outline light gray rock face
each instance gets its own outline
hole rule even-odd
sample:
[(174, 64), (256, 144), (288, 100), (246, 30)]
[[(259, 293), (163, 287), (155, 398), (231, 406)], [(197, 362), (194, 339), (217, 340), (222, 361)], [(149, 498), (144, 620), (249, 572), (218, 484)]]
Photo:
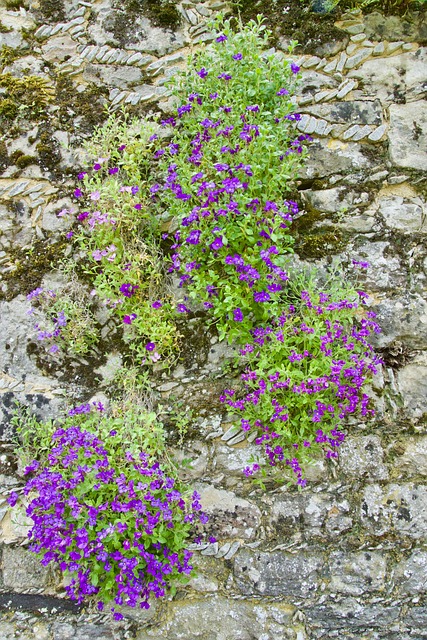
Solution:
[(332, 141), (327, 147), (317, 140), (310, 146), (310, 154), (301, 172), (301, 177), (310, 179), (327, 177), (336, 174), (342, 174), (357, 173), (363, 171), (369, 174), (370, 169), (374, 166), (373, 161), (361, 152), (360, 145), (353, 143), (344, 143), (338, 140)]
[(331, 591), (354, 596), (360, 595), (366, 592), (381, 591), (385, 588), (386, 568), (387, 564), (386, 559), (382, 554), (376, 552), (366, 551), (364, 552), (347, 554), (343, 552), (339, 552), (333, 553), (330, 559), (330, 573), (331, 577), (330, 586)]
[(382, 110), (380, 102), (377, 100), (370, 102), (358, 100), (319, 104), (304, 108), (304, 111), (332, 123), (372, 125), (381, 125), (382, 121)]
[(297, 532), (308, 540), (313, 537), (329, 537), (334, 538), (344, 531), (351, 528), (353, 521), (350, 515), (350, 504), (346, 499), (330, 494), (321, 493), (309, 495), (287, 495), (272, 500), (271, 521), (280, 542), (285, 542), (290, 535)]
[(268, 553), (254, 552), (244, 549), (239, 552), (234, 563), (234, 573), (237, 584), (241, 592), (247, 595), (258, 594), (269, 596), (285, 595), (305, 598), (314, 593), (319, 585), (319, 573), (323, 565), (323, 560), (318, 554), (306, 553), (295, 555), (279, 552)]
[(377, 313), (377, 320), (382, 329), (381, 333), (374, 336), (374, 344), (379, 347), (382, 347), (390, 344), (396, 340), (399, 340), (407, 346), (416, 349), (427, 349), (427, 301), (418, 294), (406, 294), (400, 297), (387, 299), (380, 302), (375, 309)]
[(382, 198), (379, 203), (379, 213), (384, 219), (386, 226), (391, 229), (407, 234), (416, 233), (427, 234), (426, 210), (426, 204), (421, 198), (411, 199), (405, 199), (399, 196), (395, 196), (387, 198)]
[(427, 535), (427, 486), (411, 484), (399, 485), (394, 484), (383, 487), (373, 484), (365, 488), (362, 499), (361, 508), (361, 518), (364, 527), (374, 535), (380, 536), (391, 531), (415, 539), (424, 539)]
[(166, 638), (170, 640), (252, 640), (264, 638), (271, 640), (292, 640), (296, 637), (291, 627), (294, 608), (284, 603), (268, 604), (258, 600), (250, 603), (216, 596), (196, 602), (186, 602), (184, 606), (174, 603), (171, 608), (170, 616), (157, 627), (140, 631), (136, 636), (136, 640), (162, 640)]
[[(399, 616), (400, 610), (398, 606), (393, 606), (387, 607), (380, 604), (366, 605), (359, 603), (355, 598), (349, 597), (336, 604), (315, 606), (306, 610), (308, 622), (315, 628), (321, 628), (326, 630), (353, 629), (356, 634), (356, 629), (362, 628), (369, 632), (386, 627), (396, 621)], [(375, 634), (370, 637), (375, 639)]]
[(303, 195), (310, 208), (323, 213), (337, 213), (350, 207), (353, 199), (352, 193), (348, 194), (346, 189), (343, 187), (335, 187), (337, 188), (327, 189), (319, 191), (304, 191)]
[(405, 272), (402, 268), (399, 258), (388, 255), (393, 251), (391, 243), (385, 242), (374, 242), (366, 242), (358, 247), (353, 256), (356, 260), (367, 261), (370, 266), (360, 277), (364, 284), (365, 288), (371, 291), (379, 291), (402, 288), (406, 288), (406, 276)]
[(114, 640), (115, 636), (113, 629), (109, 628), (104, 624), (84, 624), (76, 625), (68, 623), (55, 622), (53, 625), (53, 640)]
[(427, 165), (427, 104), (424, 100), (411, 103), (399, 105), (394, 104), (390, 106), (390, 128), (388, 133), (390, 158), (393, 164), (400, 168), (406, 168), (424, 171)]
[(395, 463), (405, 472), (411, 475), (427, 475), (427, 436), (420, 436), (415, 438), (408, 438), (405, 443), (405, 450), (403, 454)]
[(412, 362), (401, 369), (397, 374), (398, 387), (402, 397), (405, 411), (407, 415), (410, 419), (415, 420), (422, 418), (427, 412), (427, 354), (419, 354)]
[(19, 592), (48, 586), (49, 581), (49, 570), (41, 565), (40, 560), (36, 555), (27, 550), (18, 548), (16, 549), (6, 547), (3, 551), (2, 563), (3, 583), (6, 588)]
[(339, 460), (340, 467), (346, 477), (359, 478), (366, 478), (372, 480), (386, 480), (389, 476), (387, 468), (383, 461), (384, 452), (382, 448), (380, 439), (376, 436), (371, 435), (359, 437), (348, 437), (341, 446)]
[(407, 594), (420, 594), (427, 591), (427, 552), (420, 549), (418, 549), (410, 555), (409, 558), (399, 563), (396, 568), (395, 573), (395, 578), (401, 592)]
[(196, 488), (201, 495), (200, 501), (204, 510), (209, 516), (209, 528), (216, 532), (217, 536), (223, 538), (237, 538), (251, 539), (256, 536), (261, 520), (261, 512), (257, 506), (244, 499), (237, 497), (233, 492), (215, 488), (214, 486), (205, 485), (201, 485)]

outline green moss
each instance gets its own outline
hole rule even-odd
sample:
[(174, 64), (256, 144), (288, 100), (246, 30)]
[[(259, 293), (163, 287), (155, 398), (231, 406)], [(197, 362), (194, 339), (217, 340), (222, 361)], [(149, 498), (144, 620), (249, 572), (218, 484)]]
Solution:
[(33, 117), (37, 117), (44, 113), (45, 109), (51, 100), (53, 94), (52, 89), (46, 80), (38, 76), (29, 75), (22, 78), (18, 78), (9, 73), (0, 76), (0, 88), (5, 88), (8, 97), (0, 100), (0, 130), (3, 123), (7, 129), (13, 120), (17, 117), (19, 113)]
[(338, 252), (344, 248), (346, 244), (342, 233), (338, 231), (334, 232), (328, 231), (323, 232), (319, 229), (319, 233), (306, 235), (300, 238), (300, 240), (295, 246), (296, 252), (303, 258), (318, 259)]
[(23, 154), (19, 156), (19, 157), (15, 162), (16, 166), (21, 169), (23, 169), (28, 166), (32, 164), (36, 164), (36, 159), (35, 157), (30, 155)]
[(7, 33), (11, 31), (13, 30), (9, 27), (8, 27), (1, 22), (1, 19), (0, 21), (0, 33)]
[(66, 17), (66, 14), (63, 0), (39, 0), (39, 11), (42, 16), (44, 20), (50, 23), (55, 23), (65, 21)]
[(77, 92), (71, 79), (65, 75), (59, 75), (57, 79), (55, 103), (59, 106), (58, 115), (61, 127), (71, 130), (76, 131), (76, 117), (81, 117), (79, 128), (81, 132), (92, 132), (95, 126), (99, 125), (105, 120), (106, 116), (104, 105), (108, 94), (108, 89), (105, 87), (99, 87), (93, 84), (80, 93)]
[(6, 45), (3, 45), (0, 51), (0, 65), (5, 66), (10, 64), (21, 55), (18, 50), (13, 48)]
[(22, 7), (24, 7), (24, 0), (7, 0), (5, 1), (6, 9), (11, 10), (18, 9)]
[(324, 43), (342, 40), (346, 37), (345, 33), (334, 26), (337, 16), (337, 10), (324, 14), (315, 13), (311, 11), (312, 4), (310, 0), (260, 0), (256, 3), (252, 0), (241, 0), (234, 5), (234, 12), (236, 16), (240, 16), (245, 25), (249, 20), (256, 19), (257, 14), (262, 14), (265, 18), (265, 23), (272, 32), (271, 42), (275, 47), (282, 37), (288, 40), (297, 40), (300, 44), (297, 52), (314, 53), (316, 48)]
[(5, 140), (0, 140), (0, 172), (2, 172), (9, 166), (10, 162), (8, 154), (6, 145), (4, 141)]
[(19, 249), (12, 255), (11, 262), (15, 265), (15, 270), (2, 275), (3, 282), (7, 283), (7, 292), (0, 292), (0, 299), (10, 300), (20, 294), (26, 294), (39, 286), (44, 276), (53, 266), (57, 266), (59, 258), (62, 254), (67, 243), (63, 241), (51, 244), (46, 241), (35, 240), (30, 250), (26, 249)]
[(47, 128), (41, 132), (38, 144), (35, 146), (39, 157), (39, 163), (42, 169), (51, 171), (55, 174), (58, 170), (58, 165), (61, 160), (61, 155), (58, 142), (55, 138), (53, 138), (51, 133)]
[(175, 6), (177, 2), (165, 0), (158, 1), (156, 0), (125, 0), (120, 2), (116, 1), (114, 5), (114, 13), (111, 18), (104, 25), (114, 36), (121, 46), (134, 41), (140, 37), (139, 29), (135, 19), (139, 16), (142, 15), (149, 19), (153, 25), (164, 29), (176, 30), (181, 22), (181, 17)]

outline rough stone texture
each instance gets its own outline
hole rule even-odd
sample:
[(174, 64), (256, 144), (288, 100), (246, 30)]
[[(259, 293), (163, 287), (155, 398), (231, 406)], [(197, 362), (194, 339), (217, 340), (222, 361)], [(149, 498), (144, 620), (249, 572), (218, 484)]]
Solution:
[(234, 572), (237, 585), (240, 591), (245, 594), (255, 593), (268, 596), (289, 595), (296, 597), (307, 597), (319, 587), (319, 572), (323, 565), (323, 561), (319, 554), (311, 553), (302, 553), (295, 555), (280, 552), (268, 553), (258, 553), (243, 549), (236, 557), (234, 564)]
[(416, 550), (408, 559), (399, 563), (396, 568), (395, 573), (395, 578), (401, 592), (412, 595), (424, 593), (427, 589), (427, 552), (420, 550)]
[(205, 485), (199, 485), (197, 488), (201, 495), (200, 501), (204, 510), (210, 517), (209, 528), (217, 532), (222, 538), (235, 537), (240, 537), (246, 539), (254, 538), (260, 524), (261, 512), (257, 506), (244, 499), (238, 497), (232, 492), (218, 489), (213, 486)]
[(424, 170), (427, 164), (427, 104), (423, 101), (419, 101), (403, 105), (391, 105), (389, 110), (390, 116), (389, 142), (390, 156), (391, 160), (397, 167)]
[(18, 592), (47, 586), (49, 579), (49, 570), (41, 565), (39, 558), (26, 550), (18, 548), (9, 548), (5, 547), (3, 551), (2, 563), (1, 566), (2, 570), (4, 587), (14, 590)]
[(329, 586), (332, 592), (336, 592), (354, 596), (357, 596), (367, 592), (377, 591), (381, 591), (385, 588), (386, 570), (387, 565), (386, 559), (382, 554), (374, 552), (367, 551), (363, 552), (347, 554), (343, 552), (336, 552), (331, 555), (330, 564), (330, 572), (331, 578)]
[(415, 539), (424, 539), (427, 534), (427, 486), (410, 484), (401, 485), (393, 484), (384, 487), (374, 484), (364, 488), (361, 505), (361, 518), (364, 527), (374, 535), (379, 536), (389, 532), (403, 535)]
[(268, 638), (272, 640), (295, 639), (296, 636), (290, 627), (294, 608), (284, 603), (280, 603), (267, 605), (259, 601), (231, 601), (223, 597), (213, 597), (194, 603), (188, 602), (180, 606), (177, 602), (172, 606), (168, 619), (161, 623), (157, 628), (139, 632), (135, 640), (162, 640), (166, 638), (170, 640), (251, 640), (257, 638)]
[(427, 356), (424, 354), (420, 354), (409, 364), (399, 371), (397, 377), (399, 390), (402, 395), (405, 411), (409, 418), (414, 420), (422, 418), (427, 412)]
[[(321, 459), (305, 470), (309, 485), (299, 492), (269, 481), (263, 491), (240, 473), (257, 452), (257, 445), (230, 433), (232, 416), (222, 416), (215, 401), (224, 387), (221, 366), (235, 358), (233, 348), (215, 340), (212, 330), (203, 349), (192, 343), (192, 366), (181, 365), (154, 385), (163, 400), (174, 393), (201, 413), (196, 433), (174, 452), (178, 464), (191, 457), (191, 466), (180, 470), (183, 479), (198, 482), (217, 542), (198, 546), (193, 560), (199, 574), (171, 600), (157, 600), (148, 612), (125, 609), (126, 621), (122, 625), (109, 622), (99, 614), (65, 612), (27, 603), (28, 611), (4, 612), (0, 624), (0, 638), (28, 640), (113, 640), (164, 640), (313, 640), (340, 637), (350, 640), (416, 640), (427, 638), (426, 579), (427, 499), (425, 481), (427, 473), (425, 432), (427, 321), (426, 289), (427, 257), (425, 249), (426, 87), (427, 49), (415, 43), (426, 41), (426, 26), (421, 14), (410, 20), (352, 11), (337, 22), (344, 39), (318, 47), (315, 54), (293, 59), (304, 70), (296, 101), (302, 116), (297, 129), (314, 137), (300, 187), (309, 215), (301, 219), (301, 235), (336, 234), (340, 244), (330, 247), (348, 265), (354, 259), (370, 261), (372, 267), (359, 275), (358, 285), (369, 294), (368, 305), (377, 312), (382, 333), (372, 339), (387, 360), (381, 378), (374, 380), (368, 394), (376, 396), (377, 416), (373, 422), (351, 421), (338, 463)], [(54, 87), (56, 74), (68, 82), (73, 99), (89, 89), (102, 93), (102, 101), (117, 110), (125, 103), (139, 113), (147, 108), (169, 114), (175, 107), (164, 82), (182, 66), (197, 39), (210, 40), (205, 18), (226, 4), (222, 0), (184, 1), (176, 6), (183, 19), (176, 30), (154, 27), (142, 11), (129, 20), (124, 3), (114, 7), (111, 0), (64, 0), (64, 14), (58, 24), (39, 9), (44, 2), (29, 0), (18, 10), (4, 9), (6, 0), (0, 0), (2, 23), (13, 30), (0, 35), (0, 43), (16, 49), (19, 56), (1, 70), (21, 78), (26, 72), (43, 77)], [(0, 275), (14, 268), (16, 250), (30, 247), (35, 240), (60, 241), (70, 221), (56, 216), (75, 187), (72, 175), (81, 168), (83, 138), (92, 130), (71, 105), (62, 104), (61, 119), (54, 101), (45, 122), (34, 124), (20, 120), (20, 130), (5, 136), (7, 160), (0, 175)], [(6, 508), (6, 495), (23, 482), (14, 470), (9, 421), (15, 397), (41, 416), (55, 416), (65, 396), (81, 397), (86, 392), (67, 379), (61, 388), (56, 377), (42, 374), (26, 346), (33, 322), (27, 314), (26, 281), (23, 276), (19, 296), (0, 303), (1, 417), (4, 430), (0, 447), (0, 541), (2, 545), (2, 591), (50, 591), (53, 587), (35, 557), (21, 547), (27, 538), (29, 522)], [(93, 367), (106, 388), (122, 365), (122, 356), (114, 351)], [(48, 124), (53, 145), (58, 143), (58, 163), (47, 169), (39, 158), (37, 147)], [(306, 269), (314, 260), (323, 273), (330, 260), (328, 245), (320, 240), (317, 258), (294, 254), (293, 264)], [(32, 157), (31, 164), (21, 170), (15, 163), (16, 151)], [(287, 56), (287, 44), (280, 40), (278, 56)], [(7, 276), (0, 290), (10, 298)], [(106, 318), (99, 314), (100, 322), (107, 333)], [(48, 596), (31, 594), (45, 603)], [(32, 29), (37, 39), (30, 45)]]
[(379, 437), (371, 435), (357, 438), (353, 437), (347, 438), (343, 444), (340, 451), (340, 465), (341, 469), (345, 475), (354, 478), (361, 478), (365, 477), (370, 480), (384, 480), (388, 479), (388, 470), (383, 461), (383, 451)]

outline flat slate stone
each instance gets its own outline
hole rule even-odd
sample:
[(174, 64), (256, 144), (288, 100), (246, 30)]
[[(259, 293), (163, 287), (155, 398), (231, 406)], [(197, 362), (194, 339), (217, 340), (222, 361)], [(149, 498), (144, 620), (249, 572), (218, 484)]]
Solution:
[(390, 126), (388, 134), (389, 142), (389, 152), (392, 163), (397, 167), (414, 169), (425, 171), (427, 164), (427, 104), (424, 100), (405, 104), (392, 104), (389, 109), (390, 117)]

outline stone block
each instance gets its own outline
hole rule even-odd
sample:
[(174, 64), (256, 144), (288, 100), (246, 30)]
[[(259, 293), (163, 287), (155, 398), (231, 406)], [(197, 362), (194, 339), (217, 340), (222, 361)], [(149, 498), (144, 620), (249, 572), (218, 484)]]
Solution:
[(403, 485), (391, 484), (384, 487), (374, 484), (366, 487), (363, 493), (361, 508), (361, 518), (363, 526), (372, 534), (378, 536), (391, 532), (407, 536), (414, 539), (422, 540), (427, 538), (427, 487), (408, 483)]
[(404, 594), (414, 595), (423, 594), (427, 591), (427, 552), (420, 549), (416, 549), (409, 558), (399, 563), (395, 570), (395, 580), (399, 587), (399, 591)]
[(47, 586), (49, 579), (49, 569), (43, 566), (40, 562), (39, 557), (25, 549), (19, 548), (5, 548), (3, 551), (2, 566), (4, 588), (5, 587), (17, 592), (22, 592), (31, 589), (39, 589)]
[(246, 595), (257, 594), (268, 596), (279, 596), (308, 597), (316, 591), (319, 585), (319, 573), (323, 565), (323, 559), (319, 553), (312, 553), (302, 552), (298, 554), (291, 554), (282, 552), (264, 553), (244, 549), (239, 552), (234, 562), (234, 574), (236, 582), (241, 592)]
[(406, 414), (411, 420), (416, 420), (424, 417), (427, 412), (427, 354), (420, 354), (409, 364), (404, 367), (398, 372), (397, 377), (398, 388), (403, 400), (404, 408)]
[(237, 537), (245, 539), (250, 539), (254, 538), (261, 523), (261, 513), (258, 507), (254, 504), (244, 499), (238, 497), (232, 492), (216, 488), (211, 485), (200, 485), (195, 487), (201, 495), (200, 501), (204, 510), (209, 516), (208, 528), (219, 538), (233, 538)]
[(339, 551), (332, 554), (330, 560), (330, 572), (331, 578), (329, 586), (330, 591), (355, 596), (363, 595), (367, 592), (382, 591), (385, 585), (386, 571), (386, 559), (382, 554), (377, 552), (367, 551), (356, 553), (347, 553)]
[(256, 639), (275, 640), (292, 640), (296, 638), (295, 634), (292, 629), (292, 616), (295, 610), (292, 606), (282, 603), (245, 602), (219, 596), (211, 596), (205, 599), (189, 601), (176, 601), (169, 604), (165, 615), (160, 622), (144, 630), (140, 629), (137, 633), (136, 640), (200, 640), (252, 640)]
[(388, 134), (389, 144), (389, 152), (391, 161), (396, 167), (414, 169), (424, 171), (427, 165), (427, 104), (424, 100), (405, 104), (392, 104), (389, 111), (390, 117), (390, 126)]
[(349, 597), (336, 604), (330, 605), (318, 605), (305, 610), (306, 615), (310, 625), (314, 627), (332, 631), (343, 629), (354, 630), (360, 628), (365, 628), (369, 631), (376, 629), (386, 628), (398, 619), (400, 611), (400, 607), (396, 606), (387, 607), (379, 604), (370, 604), (366, 605), (357, 601), (353, 598)]
[(339, 457), (339, 461), (340, 467), (346, 477), (355, 478), (367, 478), (371, 480), (387, 480), (389, 476), (387, 468), (383, 461), (384, 452), (382, 448), (380, 439), (376, 436), (370, 435), (361, 437), (351, 437), (347, 438), (340, 448)]
[(395, 465), (402, 469), (410, 475), (427, 475), (427, 436), (421, 436), (419, 437), (406, 439), (404, 443), (405, 447), (405, 451), (402, 456), (395, 461)]
[(427, 302), (424, 298), (417, 294), (408, 294), (402, 296), (383, 300), (373, 308), (377, 315), (377, 320), (382, 329), (382, 333), (374, 336), (373, 340), (373, 344), (378, 347), (383, 347), (388, 345), (397, 340), (405, 344), (407, 347), (415, 349), (427, 349)]
[(420, 198), (415, 198), (407, 199), (400, 196), (392, 196), (385, 198), (381, 198), (379, 202), (379, 212), (383, 217), (388, 228), (398, 231), (405, 234), (420, 233), (427, 234), (427, 225), (424, 212), (426, 205)]

